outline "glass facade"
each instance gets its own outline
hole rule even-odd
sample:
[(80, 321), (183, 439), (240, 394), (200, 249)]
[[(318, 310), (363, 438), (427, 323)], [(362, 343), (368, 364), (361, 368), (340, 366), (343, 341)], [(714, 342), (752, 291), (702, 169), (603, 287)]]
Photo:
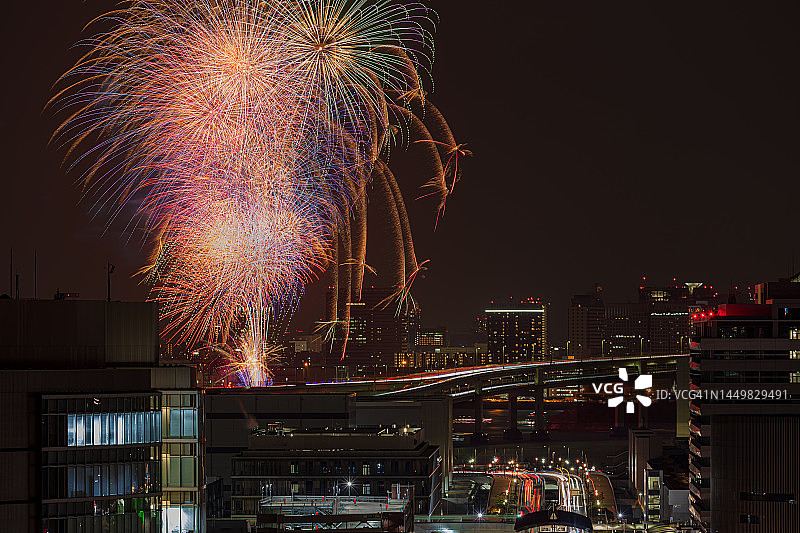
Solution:
[(119, 395), (67, 396), (42, 396), (42, 530), (51, 533), (113, 533), (117, 532), (170, 533), (194, 533), (200, 531), (199, 500), (200, 467), (199, 448), (198, 391), (178, 391)]
[(164, 393), (161, 417), (163, 421), (162, 464), (163, 482), (162, 533), (186, 533), (199, 531), (200, 520), (198, 503), (199, 469), (199, 455), (198, 394), (193, 392)]
[(80, 414), (67, 414), (67, 446), (101, 446), (161, 442), (161, 411), (148, 412), (108, 413)]
[(81, 396), (42, 396), (42, 530), (51, 533), (94, 532), (133, 532), (156, 533), (160, 530), (161, 488), (161, 393), (142, 394)]

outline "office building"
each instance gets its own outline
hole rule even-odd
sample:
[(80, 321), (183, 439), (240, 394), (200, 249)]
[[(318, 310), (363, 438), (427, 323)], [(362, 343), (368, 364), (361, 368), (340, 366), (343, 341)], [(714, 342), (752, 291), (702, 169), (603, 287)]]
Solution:
[(196, 372), (188, 366), (158, 367), (158, 312), (155, 304), (64, 300), (0, 300), (0, 337), (4, 342), (0, 373), (0, 478), (15, 481), (0, 486), (0, 522), (7, 531), (63, 533), (82, 531), (189, 533), (204, 530), (202, 449), (202, 412)]
[(713, 287), (700, 283), (680, 283), (676, 281), (672, 285), (658, 286), (640, 286), (637, 302), (614, 302), (605, 304), (605, 320), (600, 352), (604, 356), (634, 356), (643, 354), (660, 355), (687, 353), (692, 329), (692, 315), (713, 309), (718, 303), (718, 296)]
[(596, 285), (593, 293), (576, 295), (572, 297), (568, 313), (568, 331), (567, 356), (573, 356), (578, 358), (595, 357), (600, 355), (603, 347), (605, 328), (605, 310), (602, 295), (602, 287)]
[(268, 428), (254, 431), (250, 437), (248, 449), (232, 458), (232, 518), (256, 519), (259, 503), (265, 496), (290, 495), (305, 497), (367, 496), (388, 497), (396, 484), (413, 486), (414, 512), (418, 514), (431, 514), (438, 510), (441, 498), (441, 460), (438, 447), (425, 442), (422, 429), (414, 427), (389, 427), (355, 428), (336, 430), (292, 430), (277, 424)]
[(681, 454), (683, 462), (679, 465), (669, 461), (669, 457), (653, 458), (647, 462), (645, 473), (646, 484), (639, 501), (645, 512), (645, 521), (650, 524), (668, 523), (675, 524), (688, 524), (692, 518), (689, 509), (689, 500), (688, 477), (686, 473), (686, 454)]
[(212, 509), (209, 505), (209, 518), (225, 518), (231, 515), (231, 459), (248, 449), (248, 440), (252, 431), (276, 423), (282, 423), (290, 427), (303, 429), (316, 427), (345, 428), (355, 423), (355, 399), (353, 395), (343, 394), (296, 394), (275, 391), (265, 388), (259, 390), (238, 388), (210, 388), (205, 391), (204, 400), (206, 448), (205, 461), (208, 485), (213, 487), (217, 496)]
[(688, 523), (690, 519), (688, 508), (688, 478), (687, 474), (688, 450), (686, 439), (680, 438), (666, 440), (664, 433), (641, 427), (636, 429), (629, 429), (628, 464), (629, 478), (634, 492), (638, 497), (639, 506), (644, 512), (644, 520), (649, 524), (672, 523)]
[(210, 388), (205, 391), (204, 400), (206, 451), (205, 461), (206, 481), (209, 493), (208, 518), (231, 518), (231, 476), (232, 458), (248, 450), (249, 438), (253, 430), (280, 423), (287, 427), (303, 429), (315, 428), (342, 429), (359, 426), (395, 425), (402, 426), (408, 424), (425, 428), (425, 440), (439, 448), (442, 461), (442, 482), (445, 487), (449, 480), (453, 463), (452, 402), (449, 398), (429, 397), (412, 400), (392, 400), (366, 397), (357, 399), (354, 394), (300, 393), (272, 389)]
[(547, 335), (548, 305), (541, 303), (534, 303), (529, 301), (521, 304), (513, 304), (493, 306), (486, 310), (486, 324), (488, 347), (486, 364), (509, 364), (545, 360), (548, 356), (548, 339)]
[(421, 328), (416, 333), (414, 345), (416, 349), (427, 349), (431, 347), (443, 347), (448, 345), (448, 331), (444, 328)]
[[(345, 353), (344, 364), (357, 370), (362, 370), (372, 375), (372, 370), (376, 367), (388, 367), (394, 363), (395, 354), (409, 351), (409, 321), (415, 317), (404, 304), (399, 307), (393, 288), (364, 287), (361, 294), (361, 300), (346, 303), (349, 309), (349, 330)], [(334, 337), (332, 353), (340, 353), (343, 338)], [(329, 301), (334, 297), (330, 291), (327, 296)], [(331, 322), (331, 316), (325, 319)], [(329, 303), (327, 309), (333, 308)]]
[(692, 339), (690, 377), (695, 396), (690, 400), (690, 509), (694, 520), (707, 532), (800, 531), (800, 453), (800, 289), (800, 283), (784, 280), (757, 287), (757, 304), (722, 304), (715, 313), (702, 313), (696, 316), (697, 335)]
[(453, 421), (453, 399), (446, 396), (439, 397), (427, 395), (414, 399), (388, 400), (381, 397), (361, 398), (356, 403), (355, 427), (374, 427), (379, 425), (410, 426), (423, 428), (426, 441), (438, 448), (441, 460), (440, 475), (443, 491), (447, 491), (451, 485), (454, 460)]
[(395, 355), (395, 365), (399, 371), (406, 370), (411, 372), (437, 370), (457, 368), (486, 364), (487, 354), (486, 343), (469, 346), (451, 346), (418, 348), (415, 352), (401, 353)]
[(601, 344), (601, 355), (606, 356), (628, 356), (649, 353), (649, 318), (650, 310), (648, 305), (643, 303), (608, 303), (606, 307), (605, 337)]

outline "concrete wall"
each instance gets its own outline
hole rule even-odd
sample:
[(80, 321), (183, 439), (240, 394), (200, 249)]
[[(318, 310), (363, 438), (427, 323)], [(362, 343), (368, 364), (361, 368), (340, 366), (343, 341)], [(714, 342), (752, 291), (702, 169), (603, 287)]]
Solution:
[[(730, 407), (739, 409), (741, 414), (721, 415), (711, 415), (711, 426), (710, 524), (712, 532), (727, 533), (762, 531), (800, 531), (800, 505), (783, 501), (759, 500), (759, 496), (774, 494), (788, 495), (796, 501), (800, 491), (800, 419), (795, 405), (793, 414), (781, 415), (760, 414), (758, 406), (739, 406), (730, 403)], [(740, 515), (758, 516), (759, 525), (740, 523)], [(742, 497), (742, 493), (752, 495), (749, 500)]]
[(0, 368), (99, 368), (118, 365), (145, 366), (158, 364), (158, 308), (154, 302), (114, 302), (83, 300), (27, 300), (5, 299), (0, 302)]
[(689, 522), (691, 518), (691, 514), (689, 510), (689, 489), (668, 489), (668, 503), (670, 507), (670, 515), (672, 523), (684, 523)]
[(662, 454), (662, 448), (660, 439), (652, 430), (646, 429), (629, 429), (629, 478), (638, 493), (646, 491), (646, 483), (645, 472), (648, 460), (658, 457)]

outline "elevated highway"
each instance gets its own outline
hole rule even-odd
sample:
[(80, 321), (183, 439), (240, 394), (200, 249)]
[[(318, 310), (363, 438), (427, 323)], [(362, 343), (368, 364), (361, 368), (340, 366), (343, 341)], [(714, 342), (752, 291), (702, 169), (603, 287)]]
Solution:
[(413, 399), (426, 397), (449, 396), (455, 401), (464, 401), (472, 399), (475, 407), (475, 423), (474, 434), (478, 440), (482, 437), (483, 398), (504, 394), (508, 395), (508, 426), (506, 431), (509, 438), (518, 438), (519, 432), (516, 427), (517, 397), (522, 394), (533, 396), (535, 403), (534, 425), (536, 433), (544, 433), (544, 389), (559, 386), (619, 381), (619, 369), (625, 367), (631, 383), (639, 374), (660, 375), (673, 375), (682, 370), (688, 375), (688, 354), (650, 355), (645, 354), (639, 356), (549, 360), (515, 364), (479, 366), (420, 373), (396, 377), (375, 379), (362, 379), (281, 385), (273, 388), (291, 388), (294, 392), (337, 393), (354, 393), (358, 395), (389, 399)]
[(398, 398), (411, 398), (429, 395), (448, 395), (454, 398), (459, 398), (472, 395), (488, 396), (521, 390), (526, 390), (533, 386), (551, 387), (561, 385), (589, 383), (608, 378), (617, 378), (619, 367), (626, 367), (631, 375), (646, 374), (656, 375), (674, 373), (679, 361), (684, 363), (688, 361), (689, 354), (672, 354), (668, 355), (648, 355), (612, 358), (608, 357), (585, 359), (562, 359), (503, 365), (491, 365), (442, 370), (388, 378), (327, 381), (285, 386), (317, 392), (354, 392), (360, 394)]

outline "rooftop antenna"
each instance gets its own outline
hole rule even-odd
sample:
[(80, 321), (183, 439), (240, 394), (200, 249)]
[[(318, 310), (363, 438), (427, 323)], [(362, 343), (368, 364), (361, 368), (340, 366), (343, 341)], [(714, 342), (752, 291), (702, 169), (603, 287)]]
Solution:
[(37, 274), (37, 252), (35, 248), (34, 251), (34, 299), (38, 299), (38, 295)]
[(107, 301), (110, 302), (111, 300), (111, 275), (114, 271), (115, 267), (114, 265), (107, 261)]
[(15, 294), (15, 298), (18, 299), (19, 299), (19, 275), (17, 272), (16, 277)]
[(13, 248), (11, 248), (10, 251), (9, 275), (9, 296), (11, 297), (13, 294)]

